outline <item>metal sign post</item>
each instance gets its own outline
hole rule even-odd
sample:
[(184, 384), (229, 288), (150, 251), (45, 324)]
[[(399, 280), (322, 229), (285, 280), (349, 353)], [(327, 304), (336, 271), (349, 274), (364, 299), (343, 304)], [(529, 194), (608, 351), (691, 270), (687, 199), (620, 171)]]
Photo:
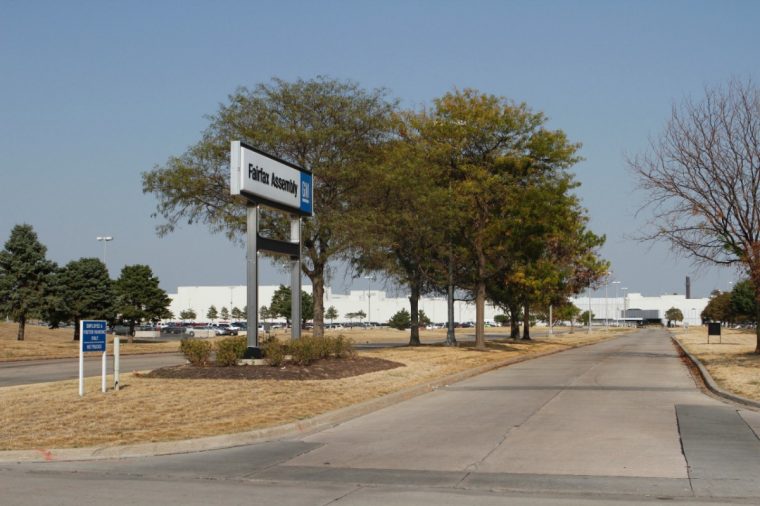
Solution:
[(84, 396), (84, 352), (102, 352), (102, 377), (101, 386), (102, 392), (106, 392), (106, 336), (107, 322), (96, 320), (82, 320), (80, 323), (79, 384), (79, 395)]
[[(301, 217), (313, 215), (313, 188), (311, 172), (237, 141), (231, 141), (230, 185), (231, 195), (239, 195), (247, 199), (247, 247), (246, 251), (247, 275), (247, 312), (248, 330), (246, 358), (261, 358), (258, 336), (258, 252), (262, 251), (291, 257), (291, 335), (294, 340), (301, 337)], [(275, 240), (258, 234), (260, 205), (290, 214), (291, 232), (289, 241)]]

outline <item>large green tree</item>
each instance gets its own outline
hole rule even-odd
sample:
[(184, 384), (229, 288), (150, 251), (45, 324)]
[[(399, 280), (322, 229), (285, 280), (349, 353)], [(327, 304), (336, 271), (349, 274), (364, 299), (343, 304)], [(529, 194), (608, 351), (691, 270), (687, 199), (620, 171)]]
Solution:
[(116, 310), (121, 320), (129, 325), (129, 340), (132, 341), (136, 324), (142, 321), (157, 321), (168, 316), (171, 300), (166, 293), (159, 285), (159, 279), (153, 273), (150, 267), (146, 265), (137, 264), (124, 267), (114, 286), (116, 297)]
[(98, 258), (81, 258), (65, 265), (56, 275), (55, 289), (56, 301), (53, 312), (60, 321), (70, 321), (74, 323), (74, 340), (79, 340), (79, 321), (85, 319), (114, 320), (114, 299), (113, 284), (105, 264)]
[(410, 315), (410, 346), (420, 345), (418, 311), (420, 297), (436, 288), (436, 279), (441, 277), (442, 258), (448, 250), (447, 232), (448, 189), (439, 182), (446, 175), (445, 169), (429, 161), (423, 140), (417, 127), (418, 119), (412, 112), (397, 116), (395, 140), (386, 144), (381, 162), (367, 168), (366, 178), (356, 194), (357, 206), (353, 222), (355, 230), (353, 242), (355, 249), (354, 263), (360, 273), (383, 272), (387, 278), (398, 284), (409, 287)]
[(525, 104), (516, 104), (503, 98), (468, 89), (449, 93), (435, 100), (432, 110), (421, 113), (418, 118), (419, 132), (429, 147), (428, 157), (446, 171), (440, 181), (450, 187), (448, 219), (453, 255), (462, 270), (458, 275), (459, 285), (472, 292), (476, 308), (476, 347), (484, 348), (484, 313), (488, 283), (498, 278), (513, 261), (516, 246), (525, 236), (521, 233), (526, 224), (526, 206), (531, 207), (534, 190), (547, 180), (568, 179), (563, 172), (577, 161), (578, 144), (570, 143), (562, 131), (551, 131), (545, 128), (546, 117), (542, 114), (534, 112)]
[[(183, 220), (206, 223), (213, 231), (223, 232), (230, 238), (240, 238), (245, 232), (245, 206), (242, 200), (231, 196), (229, 190), (229, 152), (230, 140), (239, 140), (314, 172), (314, 217), (304, 221), (302, 235), (304, 250), (303, 271), (312, 282), (314, 297), (314, 335), (323, 336), (324, 290), (329, 261), (345, 255), (349, 247), (352, 231), (350, 225), (352, 194), (363, 177), (364, 168), (373, 163), (379, 146), (387, 140), (390, 118), (396, 104), (388, 100), (386, 90), (366, 91), (354, 82), (318, 77), (314, 79), (289, 82), (280, 79), (235, 91), (213, 117), (201, 140), (182, 155), (170, 158), (165, 164), (143, 174), (143, 190), (156, 196), (158, 200), (157, 213), (167, 221), (157, 229), (160, 235), (171, 231)], [(289, 229), (282, 221), (265, 214), (261, 224), (274, 235), (283, 237)]]
[(39, 240), (31, 225), (25, 224), (15, 226), (12, 230), (9, 238), (0, 252), (0, 313), (18, 322), (17, 340), (24, 340), (26, 322), (29, 317), (39, 316), (45, 307), (48, 295), (49, 277), (55, 268), (55, 264), (46, 259), (46, 248)]

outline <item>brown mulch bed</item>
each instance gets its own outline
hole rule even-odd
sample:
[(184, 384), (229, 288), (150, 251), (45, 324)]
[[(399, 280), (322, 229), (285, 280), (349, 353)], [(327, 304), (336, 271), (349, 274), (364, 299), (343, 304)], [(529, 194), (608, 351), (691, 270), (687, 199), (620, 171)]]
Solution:
[(359, 357), (351, 359), (326, 359), (317, 361), (307, 366), (300, 366), (287, 363), (279, 368), (266, 365), (260, 366), (244, 366), (222, 367), (213, 366), (199, 367), (184, 365), (160, 368), (139, 376), (151, 378), (186, 379), (229, 379), (238, 380), (242, 379), (251, 380), (259, 379), (276, 380), (321, 380), (345, 378), (378, 371), (404, 367), (404, 364), (374, 357)]

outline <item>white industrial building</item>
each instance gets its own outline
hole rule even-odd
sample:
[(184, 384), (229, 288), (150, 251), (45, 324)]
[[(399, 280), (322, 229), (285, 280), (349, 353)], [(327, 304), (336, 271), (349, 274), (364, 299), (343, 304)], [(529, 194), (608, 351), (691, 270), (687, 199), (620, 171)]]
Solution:
[[(701, 323), (700, 315), (710, 299), (704, 298), (687, 298), (683, 295), (645, 296), (639, 293), (629, 293), (622, 297), (575, 297), (570, 300), (583, 311), (592, 310), (594, 324), (630, 324), (645, 321), (652, 322), (658, 320), (665, 324), (665, 312), (672, 307), (679, 308), (684, 316), (684, 323), (696, 325)], [(353, 290), (346, 294), (336, 293), (326, 286), (324, 305), (326, 310), (331, 306), (335, 307), (339, 315), (335, 322), (348, 322), (347, 314), (364, 311), (367, 316), (366, 321), (385, 323), (400, 309), (410, 310), (408, 296), (389, 296), (384, 290)], [(168, 294), (172, 301), (170, 308), (174, 315), (179, 315), (182, 310), (193, 309), (199, 321), (205, 321), (209, 307), (213, 305), (220, 311), (223, 306), (230, 310), (235, 307), (242, 310), (246, 305), (246, 286), (179, 286), (176, 294)], [(422, 297), (419, 303), (420, 309), (434, 322), (447, 322), (446, 297)], [(459, 322), (475, 322), (475, 306), (472, 302), (455, 301), (455, 320)], [(263, 305), (269, 306), (278, 285), (259, 286), (259, 308)], [(504, 312), (488, 303), (485, 309), (485, 321), (493, 322), (495, 315)], [(304, 285), (303, 290), (311, 294), (311, 285)]]
[(594, 324), (601, 324), (605, 322), (612, 325), (627, 324), (659, 320), (663, 324), (667, 323), (665, 314), (669, 309), (674, 307), (681, 310), (685, 320), (680, 324), (701, 325), (701, 313), (709, 302), (709, 298), (688, 298), (684, 295), (677, 294), (656, 296), (645, 296), (639, 293), (629, 293), (622, 297), (575, 297), (570, 300), (582, 311), (592, 310)]
[[(347, 322), (346, 314), (362, 311), (367, 315), (366, 321), (383, 323), (388, 321), (395, 313), (402, 309), (409, 311), (409, 301), (407, 296), (390, 296), (383, 290), (353, 290), (346, 294), (336, 293), (326, 286), (324, 302), (325, 311), (332, 306), (336, 308), (339, 315), (335, 322)], [(192, 309), (196, 313), (198, 321), (206, 321), (206, 315), (210, 306), (214, 305), (218, 311), (224, 306), (229, 310), (236, 307), (242, 310), (246, 305), (246, 286), (179, 286), (176, 294), (168, 294), (172, 301), (170, 307), (173, 314), (178, 316), (182, 310)], [(445, 297), (422, 297), (419, 303), (419, 309), (423, 311), (432, 322), (447, 322), (447, 303)], [(459, 322), (475, 322), (475, 304), (456, 300), (454, 308), (455, 320)], [(259, 286), (259, 307), (270, 304), (278, 285)], [(488, 303), (485, 309), (485, 319), (492, 322), (495, 315), (503, 312)], [(311, 285), (304, 285), (303, 290), (309, 294), (312, 289)]]

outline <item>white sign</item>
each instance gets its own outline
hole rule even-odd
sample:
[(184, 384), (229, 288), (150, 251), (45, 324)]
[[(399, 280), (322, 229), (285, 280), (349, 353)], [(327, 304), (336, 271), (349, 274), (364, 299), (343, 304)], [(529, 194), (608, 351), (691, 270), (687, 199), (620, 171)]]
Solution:
[(238, 141), (231, 141), (231, 169), (230, 178), (231, 194), (245, 196), (254, 202), (296, 213), (309, 216), (313, 215), (313, 195), (312, 174), (301, 168), (255, 149)]

